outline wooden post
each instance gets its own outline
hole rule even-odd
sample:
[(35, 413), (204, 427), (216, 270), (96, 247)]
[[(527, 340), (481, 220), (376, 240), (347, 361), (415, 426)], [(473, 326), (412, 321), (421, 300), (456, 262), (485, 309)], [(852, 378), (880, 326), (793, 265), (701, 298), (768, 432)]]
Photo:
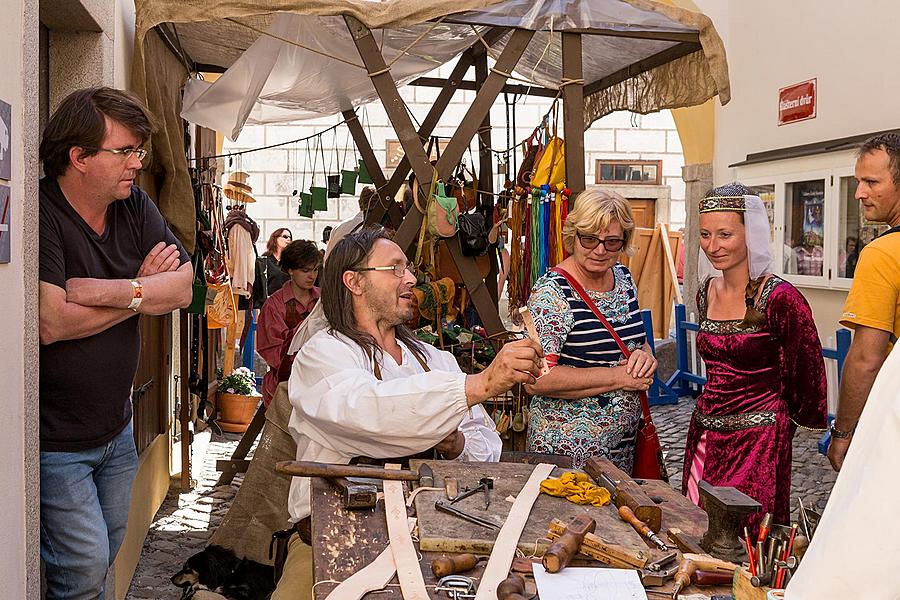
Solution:
[[(493, 192), (493, 158), (491, 149), (492, 143), (490, 111), (485, 116), (478, 131), (479, 143), (479, 154), (478, 191), (486, 193), (478, 197), (485, 208), (484, 213), (489, 229), (491, 225), (490, 220), (493, 212), (494, 201)], [(499, 292), (497, 288), (498, 266), (498, 255), (495, 247), (489, 247), (488, 252), (490, 259), (490, 268), (485, 280), (487, 291), (494, 305), (498, 307), (499, 299)], [(476, 91), (480, 91), (488, 76), (488, 66), (486, 53), (481, 53), (475, 61)]]
[[(562, 32), (562, 70), (564, 86), (562, 90), (564, 109), (564, 131), (566, 151), (566, 184), (573, 196), (585, 189), (584, 136), (584, 110), (582, 54), (582, 43), (581, 34)], [(577, 81), (578, 83), (565, 83), (570, 81)]]
[[(344, 17), (362, 59), (420, 185), (428, 185), (432, 178), (433, 169), (425, 153), (421, 140), (415, 130), (375, 39), (367, 27), (352, 16)], [(513, 69), (533, 36), (534, 31), (516, 30), (501, 54), (495, 66), (438, 162), (436, 168), (439, 174), (448, 172), (459, 160), (506, 81), (508, 73)], [(448, 245), (457, 267), (488, 333), (492, 334), (504, 331), (496, 306), (489, 295), (473, 260), (462, 256), (457, 243), (451, 241)], [(404, 250), (408, 249), (421, 228), (422, 214), (414, 209), (407, 214), (394, 239)]]

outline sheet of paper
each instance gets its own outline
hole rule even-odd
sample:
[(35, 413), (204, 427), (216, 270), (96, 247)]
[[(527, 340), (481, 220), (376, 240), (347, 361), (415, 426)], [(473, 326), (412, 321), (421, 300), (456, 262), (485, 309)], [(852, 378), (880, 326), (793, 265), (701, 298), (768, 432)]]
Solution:
[(567, 567), (558, 573), (552, 574), (546, 572), (540, 563), (535, 563), (533, 569), (540, 598), (551, 598), (555, 600), (594, 600), (600, 598), (604, 600), (647, 600), (647, 596), (636, 571), (624, 569)]

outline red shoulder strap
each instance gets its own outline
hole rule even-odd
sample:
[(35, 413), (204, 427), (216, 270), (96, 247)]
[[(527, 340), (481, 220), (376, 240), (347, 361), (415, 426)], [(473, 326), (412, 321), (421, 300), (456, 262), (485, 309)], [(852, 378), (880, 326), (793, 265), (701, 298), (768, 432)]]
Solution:
[(593, 301), (588, 296), (584, 288), (572, 275), (562, 268), (557, 266), (552, 268), (551, 270), (563, 276), (580, 297), (582, 300), (601, 322), (616, 342), (627, 360), (631, 353), (618, 334), (602, 313), (598, 309)]

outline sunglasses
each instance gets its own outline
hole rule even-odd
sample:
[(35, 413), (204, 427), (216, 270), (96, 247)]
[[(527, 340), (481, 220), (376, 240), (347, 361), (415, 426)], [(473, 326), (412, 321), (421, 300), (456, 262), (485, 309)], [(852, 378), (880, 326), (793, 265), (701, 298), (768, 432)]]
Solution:
[(289, 240), (293, 239), (291, 238), (293, 237), (289, 234), (282, 233), (279, 237)]
[(598, 247), (598, 245), (602, 244), (607, 252), (613, 252), (620, 251), (624, 246), (625, 242), (624, 238), (611, 237), (603, 239), (596, 236), (582, 234), (576, 232), (576, 235), (582, 247), (588, 250), (592, 250)]

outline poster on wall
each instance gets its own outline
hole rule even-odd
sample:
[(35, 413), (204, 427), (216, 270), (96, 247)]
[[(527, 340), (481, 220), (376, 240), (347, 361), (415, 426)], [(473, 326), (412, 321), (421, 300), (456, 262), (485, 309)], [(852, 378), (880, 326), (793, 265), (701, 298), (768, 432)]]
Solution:
[(0, 101), (0, 179), (9, 181), (11, 177), (11, 105), (1, 100)]
[(0, 185), (0, 264), (10, 263), (10, 209), (10, 187), (4, 185)]

